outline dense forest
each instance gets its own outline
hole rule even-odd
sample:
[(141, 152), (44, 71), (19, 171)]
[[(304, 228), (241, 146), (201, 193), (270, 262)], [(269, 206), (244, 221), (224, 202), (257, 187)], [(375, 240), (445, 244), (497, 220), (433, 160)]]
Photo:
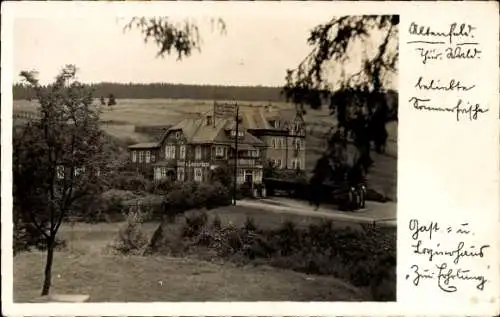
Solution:
[[(281, 94), (281, 88), (275, 87), (267, 87), (257, 86), (253, 87), (247, 86), (225, 86), (172, 84), (162, 83), (143, 84), (131, 83), (127, 84), (117, 83), (99, 83), (88, 85), (94, 89), (96, 97), (107, 97), (112, 94), (116, 99), (149, 99), (158, 98), (181, 99), (214, 100), (232, 100), (261, 101), (278, 102), (285, 101), (285, 96)], [(13, 87), (13, 94), (14, 100), (29, 99), (35, 94), (21, 84), (15, 84)]]

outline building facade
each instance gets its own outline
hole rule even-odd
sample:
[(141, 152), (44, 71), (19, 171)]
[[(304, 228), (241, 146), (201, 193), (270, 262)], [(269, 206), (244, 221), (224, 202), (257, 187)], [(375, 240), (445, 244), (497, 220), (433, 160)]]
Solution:
[(240, 110), (240, 119), (237, 136), (235, 120), (231, 118), (215, 118), (212, 111), (203, 114), (198, 118), (185, 119), (168, 129), (159, 142), (137, 144), (129, 146), (130, 158), (131, 162), (136, 169), (153, 176), (154, 180), (168, 179), (183, 181), (191, 180), (200, 182), (209, 181), (212, 170), (224, 165), (233, 170), (236, 156), (236, 138), (238, 143), (237, 166), (237, 184), (245, 183), (258, 184), (262, 182), (263, 168), (267, 161), (271, 161), (277, 168), (300, 169), (305, 169), (305, 129), (303, 119), (299, 116), (291, 116), (289, 112), (283, 116), (278, 113), (266, 113), (260, 109), (250, 108)]
[(287, 169), (297, 169), (304, 170), (306, 161), (305, 122), (302, 115), (294, 109), (288, 109), (277, 111), (264, 111), (261, 109), (250, 108), (243, 111), (242, 118), (242, 126), (265, 143), (265, 154), (266, 160), (271, 162), (276, 168)]

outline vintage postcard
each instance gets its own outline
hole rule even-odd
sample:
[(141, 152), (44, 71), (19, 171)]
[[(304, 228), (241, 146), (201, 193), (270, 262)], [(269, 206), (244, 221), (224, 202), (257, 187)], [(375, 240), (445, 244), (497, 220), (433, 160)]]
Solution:
[(10, 316), (199, 316), (454, 315), (487, 316), (500, 313), (499, 248), (499, 22), (497, 2), (267, 2), (61, 2), (2, 2), (2, 143), (2, 315)]

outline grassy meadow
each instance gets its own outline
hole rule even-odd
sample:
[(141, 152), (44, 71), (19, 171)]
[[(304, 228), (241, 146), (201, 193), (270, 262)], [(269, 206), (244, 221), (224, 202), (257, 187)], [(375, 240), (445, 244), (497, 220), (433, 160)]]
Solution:
[[(301, 301), (355, 301), (370, 300), (370, 295), (366, 290), (354, 287), (347, 283), (329, 276), (315, 276), (264, 266), (247, 265), (242, 267), (228, 262), (222, 263), (205, 261), (194, 258), (179, 258), (164, 256), (126, 256), (114, 254), (110, 246), (118, 234), (118, 230), (125, 223), (110, 223), (90, 224), (78, 223), (73, 225), (65, 224), (61, 227), (60, 237), (66, 240), (65, 248), (56, 252), (54, 260), (52, 292), (56, 294), (89, 294), (91, 302), (160, 301)], [(38, 297), (41, 287), (45, 253), (35, 251), (20, 254), (14, 258), (14, 302), (28, 302)], [(319, 220), (315, 218), (292, 215), (276, 214), (249, 208), (229, 206), (210, 211), (212, 216), (218, 214), (223, 224), (243, 225), (247, 215), (252, 215), (258, 227), (276, 228), (288, 219), (294, 221), (301, 225), (306, 225)], [(149, 238), (157, 227), (158, 223), (151, 222), (141, 225), (144, 232)]]

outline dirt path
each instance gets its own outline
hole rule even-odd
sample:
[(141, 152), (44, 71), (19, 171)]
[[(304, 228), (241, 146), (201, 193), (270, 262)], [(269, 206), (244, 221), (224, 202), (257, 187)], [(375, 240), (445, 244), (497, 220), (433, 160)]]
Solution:
[(340, 221), (363, 223), (368, 223), (389, 226), (396, 226), (396, 204), (392, 202), (383, 203), (371, 202), (367, 202), (365, 209), (354, 212), (346, 212), (335, 209), (330, 206), (320, 207), (317, 211), (313, 207), (304, 202), (285, 198), (277, 198), (273, 197), (259, 200), (239, 200), (236, 205), (253, 208), (264, 209), (276, 213), (296, 214), (305, 216), (320, 217)]

